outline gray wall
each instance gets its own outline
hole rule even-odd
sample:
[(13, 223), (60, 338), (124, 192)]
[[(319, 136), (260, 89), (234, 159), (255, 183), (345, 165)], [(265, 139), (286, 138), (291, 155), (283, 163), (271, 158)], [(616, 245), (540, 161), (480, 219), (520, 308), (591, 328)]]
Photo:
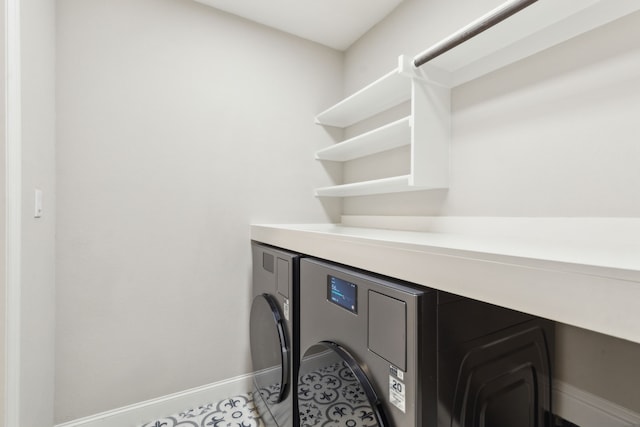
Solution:
[(188, 0), (58, 0), (57, 5), (57, 168), (58, 214), (57, 228), (56, 419), (58, 423), (243, 374), (249, 372), (248, 328), (250, 253), (249, 222), (325, 222), (338, 220), (340, 203), (320, 201), (312, 196), (314, 186), (330, 185), (329, 172), (314, 162), (311, 153), (331, 142), (323, 129), (313, 123), (315, 113), (341, 95), (343, 54), (254, 24)]
[[(637, 114), (640, 109), (640, 40), (637, 36), (640, 14), (635, 14), (456, 89), (452, 93), (453, 130), (451, 170), (452, 180), (450, 190), (352, 198), (344, 200), (344, 214), (496, 216), (607, 216), (636, 217), (640, 215), (640, 170), (638, 166), (640, 125)], [(349, 49), (345, 58), (346, 94), (352, 92), (394, 68), (399, 54), (415, 55), (443, 37), (499, 4), (502, 0), (465, 1), (461, 0), (406, 0), (388, 18)], [(637, 385), (640, 381), (640, 346), (571, 327), (560, 325), (557, 376), (564, 381), (640, 412)], [(395, 167), (406, 158), (406, 152), (391, 153), (391, 163), (376, 156), (347, 164), (343, 173), (347, 179), (364, 175), (367, 169), (379, 169), (390, 163)], [(401, 107), (392, 114), (399, 115), (407, 111)]]
[[(22, 137), (22, 242), (21, 288), (20, 399), (20, 427), (39, 427), (51, 425), (53, 421), (55, 300), (55, 135), (55, 4), (47, 0), (24, 0), (20, 2), (21, 12), (21, 77)], [(34, 188), (42, 189), (44, 196), (44, 216), (38, 219), (34, 218)]]

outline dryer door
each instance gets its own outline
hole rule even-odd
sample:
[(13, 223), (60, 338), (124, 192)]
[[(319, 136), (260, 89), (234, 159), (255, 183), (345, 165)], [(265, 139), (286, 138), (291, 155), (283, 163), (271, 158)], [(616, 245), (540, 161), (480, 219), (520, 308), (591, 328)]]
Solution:
[(305, 427), (319, 426), (327, 423), (334, 425), (361, 427), (387, 427), (388, 425), (380, 400), (371, 383), (357, 362), (346, 349), (333, 342), (323, 341), (309, 348), (304, 354), (299, 371), (297, 391), (298, 395), (300, 426)]
[(269, 404), (275, 404), (281, 402), (285, 396), (287, 390), (289, 366), (289, 350), (285, 335), (283, 322), (277, 302), (273, 296), (268, 294), (261, 294), (254, 298), (250, 315), (250, 343), (255, 385), (257, 389)]

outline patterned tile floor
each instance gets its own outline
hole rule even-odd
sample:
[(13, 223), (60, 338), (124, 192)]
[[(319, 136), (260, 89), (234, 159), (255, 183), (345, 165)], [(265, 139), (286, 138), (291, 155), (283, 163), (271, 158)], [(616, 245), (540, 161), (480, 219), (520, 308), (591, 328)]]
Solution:
[[(352, 371), (341, 361), (330, 360), (330, 363), (322, 363), (320, 368), (313, 369), (306, 373), (302, 373), (298, 390), (300, 419), (302, 427), (373, 427), (377, 425), (372, 409), (368, 404), (364, 391), (354, 377)], [(254, 404), (251, 392), (225, 399), (219, 402), (208, 404), (144, 424), (139, 427), (265, 427)], [(260, 389), (261, 396), (267, 401), (272, 400), (277, 389)], [(556, 416), (553, 427), (579, 427)]]
[(364, 391), (348, 366), (341, 361), (335, 362), (331, 364), (302, 375), (298, 387), (300, 420), (302, 427), (326, 426), (331, 427), (349, 426), (358, 427), (372, 427), (379, 426)]
[(155, 420), (140, 427), (263, 427), (263, 424), (256, 412), (251, 395), (249, 394), (243, 394), (225, 399), (219, 402), (206, 404), (165, 418)]
[[(330, 363), (321, 363), (322, 367), (302, 375), (298, 390), (300, 402), (300, 418), (303, 427), (329, 426), (334, 427), (343, 426), (372, 427), (377, 425), (364, 392), (350, 370), (342, 361), (330, 360)], [(211, 403), (145, 424), (140, 427), (265, 427), (256, 408), (251, 394), (242, 394), (215, 403)], [(271, 402), (277, 394), (278, 386), (259, 390), (264, 400)]]

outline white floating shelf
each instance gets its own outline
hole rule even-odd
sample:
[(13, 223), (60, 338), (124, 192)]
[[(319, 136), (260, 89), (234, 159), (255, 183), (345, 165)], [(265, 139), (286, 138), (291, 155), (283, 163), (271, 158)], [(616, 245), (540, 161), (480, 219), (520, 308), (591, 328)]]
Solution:
[(316, 152), (316, 159), (320, 160), (339, 161), (343, 162), (407, 145), (411, 144), (411, 116), (409, 116), (352, 138), (341, 142)]
[(406, 57), (400, 56), (397, 69), (321, 114), (317, 122), (321, 124), (329, 123), (339, 126), (358, 121), (379, 111), (384, 111), (400, 101), (411, 100), (411, 115), (316, 152), (316, 158), (320, 160), (347, 161), (407, 145), (411, 147), (411, 158), (407, 167), (410, 171), (408, 175), (397, 176), (316, 189), (316, 197), (341, 197), (403, 192), (440, 188), (448, 188), (448, 164), (450, 132), (450, 90), (437, 85), (430, 85), (424, 79), (417, 77), (415, 73), (406, 73), (406, 69), (413, 66)]
[(360, 196), (379, 194), (415, 191), (430, 189), (429, 187), (414, 186), (410, 184), (412, 177), (409, 175), (398, 176), (373, 180), (320, 188), (316, 188), (316, 196), (323, 197), (337, 197)]
[(367, 86), (316, 116), (317, 124), (344, 128), (407, 101), (411, 99), (411, 77), (418, 76), (414, 72), (414, 68), (409, 61), (405, 60), (401, 57), (397, 68)]
[[(470, 81), (582, 34), (640, 9), (640, 1), (634, 0), (539, 0), (500, 23), (423, 65), (420, 69), (432, 79), (447, 87), (454, 87)], [(476, 22), (482, 21), (482, 17), (448, 37), (450, 38), (464, 32)]]

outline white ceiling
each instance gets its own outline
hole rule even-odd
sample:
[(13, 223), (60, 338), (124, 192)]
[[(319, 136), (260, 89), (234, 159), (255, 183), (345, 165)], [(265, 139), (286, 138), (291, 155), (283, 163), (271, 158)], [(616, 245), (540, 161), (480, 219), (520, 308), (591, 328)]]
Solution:
[(196, 1), (294, 35), (340, 50), (345, 50), (354, 42), (397, 7), (404, 0), (196, 0)]

